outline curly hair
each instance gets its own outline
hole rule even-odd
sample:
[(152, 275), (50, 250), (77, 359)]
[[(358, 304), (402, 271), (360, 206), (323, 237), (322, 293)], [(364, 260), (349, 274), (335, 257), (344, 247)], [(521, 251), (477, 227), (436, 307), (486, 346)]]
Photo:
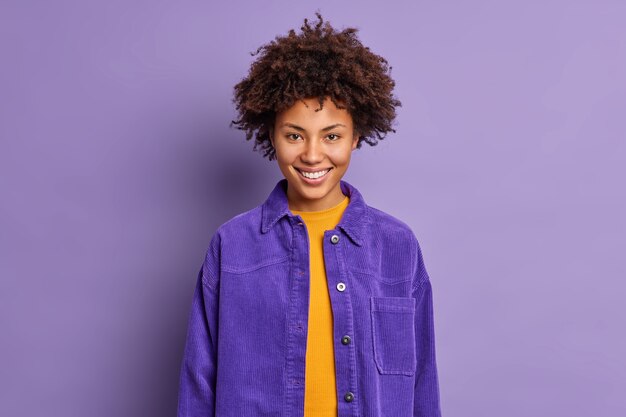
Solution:
[(275, 40), (259, 47), (252, 55), (262, 54), (251, 65), (248, 75), (235, 85), (233, 102), (236, 106), (239, 119), (231, 121), (230, 126), (236, 125), (237, 129), (246, 131), (246, 140), (250, 140), (256, 132), (254, 151), (259, 145), (271, 162), (276, 156), (270, 138), (276, 114), (290, 107), (298, 100), (311, 97), (319, 97), (320, 111), (327, 96), (340, 109), (347, 109), (353, 119), (354, 129), (359, 136), (357, 148), (361, 148), (363, 140), (373, 147), (390, 131), (395, 132), (391, 125), (396, 116), (396, 107), (402, 104), (392, 93), (395, 83), (390, 74), (392, 68), (384, 58), (373, 53), (361, 43), (356, 34), (358, 29), (350, 27), (338, 32), (317, 11), (319, 22), (312, 28), (305, 17), (301, 35), (290, 29), (287, 36), (276, 36)]

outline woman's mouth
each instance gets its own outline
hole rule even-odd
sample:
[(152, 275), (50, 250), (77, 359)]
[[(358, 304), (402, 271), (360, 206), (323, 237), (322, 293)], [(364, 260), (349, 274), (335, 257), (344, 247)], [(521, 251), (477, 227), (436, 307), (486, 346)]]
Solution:
[(333, 169), (331, 168), (314, 172), (305, 172), (298, 170), (300, 169), (294, 168), (299, 172), (299, 177), (303, 179), (305, 183), (312, 184), (320, 184), (326, 178), (328, 173)]

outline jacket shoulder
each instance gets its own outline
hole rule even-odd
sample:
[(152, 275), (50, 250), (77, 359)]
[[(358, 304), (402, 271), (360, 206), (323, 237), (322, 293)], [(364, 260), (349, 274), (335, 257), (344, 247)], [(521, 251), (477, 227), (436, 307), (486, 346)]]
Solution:
[(232, 217), (220, 225), (216, 231), (216, 234), (220, 234), (223, 238), (234, 235), (240, 235), (241, 233), (246, 231), (250, 232), (255, 231), (260, 231), (262, 211), (262, 205), (258, 205), (258, 206), (238, 214)]
[(406, 280), (414, 280), (421, 257), (421, 252), (417, 238), (410, 226), (405, 222), (394, 216), (379, 209), (369, 206), (370, 226), (374, 246), (377, 247), (389, 270), (386, 274), (400, 280), (398, 277), (405, 277)]
[[(249, 245), (255, 241), (254, 236), (260, 235), (261, 213), (262, 209), (261, 204), (251, 209), (236, 215), (232, 217), (220, 225), (212, 236), (205, 254), (205, 258), (203, 264), (203, 282), (210, 287), (215, 288), (221, 274), (221, 270), (235, 259), (233, 255), (241, 251), (245, 252)], [(245, 246), (240, 243), (245, 241)]]
[(409, 225), (402, 220), (390, 214), (372, 206), (368, 206), (370, 221), (370, 225), (377, 235), (393, 239), (403, 239), (407, 244), (417, 240), (415, 234)]
[(283, 236), (279, 233), (262, 233), (262, 204), (231, 218), (218, 227), (212, 240), (209, 252), (214, 254), (212, 259), (208, 259), (213, 265), (214, 276), (218, 277), (223, 272), (242, 274), (279, 263), (284, 262), (289, 259), (288, 247)]
[(261, 237), (262, 205), (258, 206), (238, 214), (221, 224), (217, 229), (215, 233), (221, 243), (220, 248), (222, 252), (229, 253), (231, 250), (235, 252), (248, 249), (256, 244)]

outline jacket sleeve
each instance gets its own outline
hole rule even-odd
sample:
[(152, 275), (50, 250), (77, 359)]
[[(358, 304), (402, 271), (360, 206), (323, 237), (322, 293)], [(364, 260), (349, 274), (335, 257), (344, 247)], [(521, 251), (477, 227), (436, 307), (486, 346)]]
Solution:
[(219, 269), (217, 251), (217, 238), (213, 238), (205, 260), (198, 274), (189, 315), (185, 345), (180, 374), (177, 417), (215, 417), (216, 374), (217, 370), (218, 298), (218, 282), (217, 278)]
[(419, 243), (415, 240), (417, 246), (412, 296), (416, 299), (415, 326), (417, 368), (414, 392), (414, 417), (441, 417), (439, 388), (437, 367), (436, 360), (432, 289), (429, 277), (425, 267)]

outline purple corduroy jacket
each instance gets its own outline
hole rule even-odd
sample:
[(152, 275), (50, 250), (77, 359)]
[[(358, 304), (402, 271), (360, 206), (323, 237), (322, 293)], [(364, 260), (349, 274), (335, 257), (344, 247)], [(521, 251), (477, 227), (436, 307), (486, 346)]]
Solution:
[[(305, 374), (309, 296), (309, 244), (306, 226), (301, 217), (290, 212), (286, 193), (287, 179), (280, 179), (264, 203), (225, 222), (213, 235), (198, 275), (190, 312), (178, 393), (178, 417), (301, 417), (304, 413)], [(341, 191), (351, 199), (337, 226), (324, 232), (323, 251), (333, 318), (338, 417), (441, 417), (436, 363), (432, 289), (417, 238), (407, 224), (384, 212), (368, 205), (355, 187), (341, 179)]]

